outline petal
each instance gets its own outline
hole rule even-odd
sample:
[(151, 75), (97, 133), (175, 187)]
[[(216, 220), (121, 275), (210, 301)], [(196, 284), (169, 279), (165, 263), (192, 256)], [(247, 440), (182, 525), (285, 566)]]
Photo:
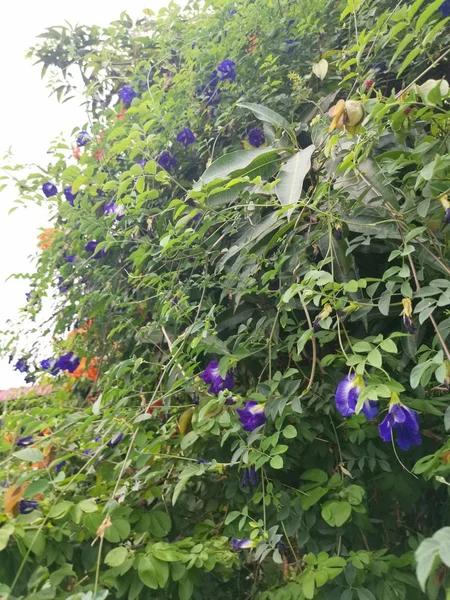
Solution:
[(353, 387), (352, 380), (354, 377), (347, 376), (339, 383), (337, 389), (336, 388), (335, 401), (336, 407), (340, 414), (344, 416), (344, 417), (348, 417), (355, 413), (355, 409), (357, 398), (359, 394), (357, 392), (356, 399), (354, 393), (350, 393), (356, 388)]
[(405, 423), (400, 425), (395, 425), (394, 428), (396, 432), (396, 441), (399, 447), (403, 450), (407, 450), (413, 445), (421, 445), (421, 438), (419, 430), (412, 430), (407, 427)]
[(383, 441), (388, 442), (392, 441), (392, 426), (393, 420), (392, 415), (388, 413), (383, 421), (379, 425), (379, 434)]
[(363, 413), (368, 420), (372, 420), (377, 415), (379, 411), (378, 404), (376, 401), (370, 400), (366, 400), (363, 405), (362, 410)]

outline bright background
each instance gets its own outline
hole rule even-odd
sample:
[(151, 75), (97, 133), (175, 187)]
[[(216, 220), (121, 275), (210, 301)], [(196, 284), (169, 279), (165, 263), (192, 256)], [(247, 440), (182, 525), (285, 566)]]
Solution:
[[(2, 92), (0, 96), (0, 112), (2, 124), (0, 132), (0, 166), (5, 163), (1, 158), (10, 147), (13, 153), (12, 163), (48, 165), (47, 151), (51, 140), (61, 133), (69, 140), (72, 129), (88, 121), (79, 100), (74, 99), (64, 104), (59, 104), (54, 96), (50, 97), (45, 81), (40, 79), (40, 66), (32, 67), (32, 60), (25, 60), (25, 55), (29, 47), (34, 45), (35, 37), (51, 26), (64, 24), (67, 20), (71, 25), (80, 24), (105, 26), (118, 18), (123, 9), (133, 18), (141, 17), (143, 9), (148, 8), (155, 11), (167, 4), (167, 0), (78, 0), (70, 2), (66, 0), (24, 0), (8, 3), (0, 21), (0, 62), (2, 77)], [(31, 206), (21, 207), (8, 216), (8, 212), (14, 205), (17, 195), (15, 190), (6, 188), (0, 194), (0, 330), (4, 330), (8, 319), (14, 320), (20, 308), (25, 306), (25, 294), (29, 289), (29, 281), (19, 279), (7, 279), (11, 273), (24, 273), (33, 271), (32, 257), (36, 254), (39, 229), (47, 225), (48, 216), (44, 207)], [(6, 360), (0, 360), (0, 390), (24, 385), (24, 375), (13, 370)]]

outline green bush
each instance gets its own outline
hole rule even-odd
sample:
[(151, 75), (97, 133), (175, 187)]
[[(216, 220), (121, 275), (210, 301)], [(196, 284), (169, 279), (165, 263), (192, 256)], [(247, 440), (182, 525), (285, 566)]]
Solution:
[[(53, 92), (62, 102), (77, 94), (75, 71), (82, 74), (88, 121), (74, 129), (72, 142), (54, 141), (49, 167), (26, 175), (19, 167), (5, 166), (20, 191), (20, 202), (46, 203), (52, 215), (53, 229), (44, 231), (25, 309), (2, 343), (15, 368), (42, 384), (25, 396), (3, 404), (0, 477), (4, 489), (0, 533), (0, 597), (15, 599), (125, 599), (395, 600), (450, 597), (450, 528), (436, 531), (448, 523), (450, 392), (449, 312), (450, 126), (448, 71), (450, 1), (355, 0), (311, 3), (281, 0), (209, 1), (147, 13), (135, 23), (124, 13), (109, 27), (50, 27), (30, 53), (48, 75)], [(27, 330), (39, 330), (39, 339), (27, 350)], [(42, 308), (51, 298), (52, 317), (42, 324)], [(52, 356), (45, 340), (52, 336)]]

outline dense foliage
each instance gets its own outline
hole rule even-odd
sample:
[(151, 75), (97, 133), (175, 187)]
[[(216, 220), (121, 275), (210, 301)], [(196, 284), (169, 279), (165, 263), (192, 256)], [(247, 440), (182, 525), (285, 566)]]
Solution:
[[(59, 139), (50, 147), (51, 163), (27, 175), (18, 167), (7, 167), (20, 192), (19, 203), (46, 202), (54, 225), (41, 233), (37, 263), (19, 325), (12, 326), (2, 346), (17, 370), (51, 388), (2, 404), (1, 467), (4, 509), (0, 516), (0, 597), (15, 599), (161, 599), (356, 600), (450, 598), (450, 529), (448, 523), (450, 392), (449, 312), (450, 122), (448, 73), (450, 2), (435, 1), (349, 0), (344, 1), (208, 0), (190, 2), (183, 12), (174, 5), (134, 22), (124, 13), (109, 27), (49, 27), (31, 52), (61, 101), (79, 93), (74, 82), (82, 81), (88, 121), (75, 129), (71, 143)], [(52, 317), (41, 323), (47, 297), (52, 299)]]

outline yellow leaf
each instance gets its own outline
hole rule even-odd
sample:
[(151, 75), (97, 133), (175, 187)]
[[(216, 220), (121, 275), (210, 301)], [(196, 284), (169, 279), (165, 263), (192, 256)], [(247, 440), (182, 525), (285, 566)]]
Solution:
[(327, 73), (328, 69), (328, 61), (322, 58), (318, 63), (314, 63), (312, 66), (313, 73), (322, 81), (325, 77)]
[(179, 430), (181, 435), (184, 435), (187, 431), (190, 425), (192, 418), (193, 412), (193, 408), (188, 408), (187, 410), (183, 412), (179, 419)]

